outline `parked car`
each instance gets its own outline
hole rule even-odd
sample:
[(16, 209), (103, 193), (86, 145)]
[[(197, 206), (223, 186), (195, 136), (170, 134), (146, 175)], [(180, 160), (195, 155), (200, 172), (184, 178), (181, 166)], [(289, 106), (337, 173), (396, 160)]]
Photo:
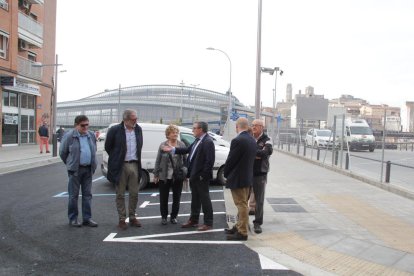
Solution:
[(215, 134), (211, 132), (208, 132), (209, 135), (212, 139), (215, 145), (230, 148), (230, 142), (227, 141), (222, 138), (222, 136)]
[(313, 128), (308, 131), (306, 135), (305, 142), (306, 140), (306, 145), (309, 146), (317, 148), (321, 147), (323, 148), (327, 148), (332, 147), (333, 142), (332, 131), (328, 129), (315, 129)]
[[(153, 172), (158, 151), (159, 145), (166, 140), (165, 130), (168, 125), (144, 123), (139, 123), (143, 131), (143, 136), (144, 144), (143, 144), (141, 160), (142, 166), (142, 176), (140, 180), (140, 190), (145, 188), (154, 179)], [(213, 171), (213, 177), (216, 183), (220, 185), (224, 185), (226, 181), (224, 177), (224, 165), (229, 152), (229, 148), (215, 144), (215, 161)], [(191, 129), (179, 126), (180, 134), (179, 139), (188, 146), (195, 140)], [(108, 154), (103, 150), (103, 160), (101, 166), (102, 173), (106, 178), (108, 169)], [(117, 124), (117, 123), (109, 125), (108, 129)]]
[(98, 137), (97, 140), (100, 141), (104, 141), (106, 137), (106, 132), (101, 132)]

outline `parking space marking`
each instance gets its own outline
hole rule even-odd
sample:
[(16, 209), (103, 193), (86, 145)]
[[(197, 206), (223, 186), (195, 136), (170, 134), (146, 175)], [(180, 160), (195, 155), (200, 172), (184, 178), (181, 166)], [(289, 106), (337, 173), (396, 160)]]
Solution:
[(158, 238), (163, 237), (187, 235), (201, 234), (205, 234), (215, 232), (224, 231), (223, 227), (222, 229), (216, 229), (205, 231), (199, 232), (201, 231), (191, 231), (179, 232), (160, 234), (137, 236), (118, 238), (114, 238), (118, 233), (111, 233), (102, 241), (107, 242), (124, 242), (147, 243), (160, 243), (167, 244), (165, 243), (184, 244), (244, 244), (240, 241), (217, 241), (211, 240), (213, 241), (199, 240), (162, 240), (148, 239), (156, 237)]
[(104, 179), (106, 179), (105, 176), (100, 176), (102, 177), (99, 177), (95, 179), (92, 180), (92, 182), (94, 182)]
[(140, 208), (144, 208), (151, 203), (149, 202), (151, 201), (145, 201), (138, 207)]
[[(150, 216), (142, 217), (138, 217), (136, 218), (142, 220), (151, 219), (157, 219), (161, 218), (161, 215), (156, 215), (158, 216)], [(179, 217), (188, 216), (188, 217), (192, 214), (179, 214), (177, 216)], [(213, 214), (226, 214), (226, 212), (213, 212)], [(129, 218), (126, 218), (125, 222), (129, 222)], [(200, 213), (200, 215), (205, 215), (202, 213)]]
[[(139, 207), (141, 208), (145, 208), (147, 206), (161, 205), (160, 204), (159, 202), (153, 203), (149, 203), (149, 200), (148, 203), (144, 205), (147, 201), (146, 201)], [(220, 199), (218, 200), (211, 200), (211, 202), (224, 202), (224, 199)], [(187, 204), (191, 203), (191, 201), (181, 201), (180, 204)], [(168, 202), (168, 204), (172, 204), (172, 202)], [(142, 206), (144, 207), (141, 207)]]

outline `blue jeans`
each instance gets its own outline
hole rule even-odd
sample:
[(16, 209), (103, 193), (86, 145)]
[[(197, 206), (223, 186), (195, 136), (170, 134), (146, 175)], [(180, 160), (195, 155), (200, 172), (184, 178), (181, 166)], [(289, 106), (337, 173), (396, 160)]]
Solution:
[(77, 219), (78, 215), (78, 202), (79, 192), (81, 188), (82, 194), (82, 215), (83, 221), (88, 221), (91, 217), (91, 203), (92, 195), (91, 191), (92, 183), (92, 176), (91, 167), (80, 167), (76, 176), (74, 172), (68, 171), (69, 180), (68, 185), (68, 217), (70, 221)]

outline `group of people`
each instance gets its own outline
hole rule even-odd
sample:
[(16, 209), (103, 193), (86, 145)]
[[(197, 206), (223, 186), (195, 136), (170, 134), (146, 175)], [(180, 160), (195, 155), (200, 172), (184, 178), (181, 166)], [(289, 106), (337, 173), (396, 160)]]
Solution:
[[(170, 188), (173, 193), (173, 202), (170, 215), (170, 223), (178, 224), (177, 218), (184, 181), (188, 178), (191, 191), (191, 213), (188, 221), (181, 225), (182, 228), (195, 228), (199, 231), (206, 231), (213, 228), (213, 210), (209, 192), (209, 184), (213, 177), (213, 168), (215, 160), (215, 148), (213, 140), (208, 134), (208, 124), (204, 122), (194, 122), (193, 127), (194, 142), (189, 146), (178, 140), (180, 130), (174, 125), (168, 126), (165, 131), (166, 140), (159, 147), (154, 170), (154, 182), (159, 186), (161, 222), (163, 226), (168, 224), (168, 201)], [(268, 159), (272, 152), (271, 140), (263, 132), (263, 121), (254, 119), (250, 134), (248, 120), (240, 117), (236, 123), (237, 137), (232, 140), (229, 154), (225, 166), (226, 188), (231, 189), (234, 202), (238, 209), (239, 221), (232, 229), (225, 229), (228, 240), (247, 240), (249, 212), (249, 196), (255, 203), (254, 231), (260, 234), (263, 221), (263, 208), (266, 177), (269, 167)], [(122, 122), (110, 128), (106, 134), (105, 150), (108, 154), (108, 180), (116, 184), (116, 206), (119, 218), (118, 227), (124, 231), (128, 226), (137, 227), (142, 226), (136, 215), (141, 167), (141, 152), (143, 144), (142, 128), (137, 123), (137, 111), (128, 109), (124, 111)], [(89, 130), (89, 119), (84, 115), (80, 115), (75, 118), (75, 127), (66, 133), (61, 142), (59, 153), (61, 158), (66, 165), (69, 179), (68, 188), (69, 199), (68, 210), (69, 225), (76, 227), (86, 226), (97, 227), (97, 223), (92, 220), (91, 205), (92, 195), (91, 191), (92, 177), (96, 169), (96, 138), (93, 132)], [(78, 220), (78, 199), (80, 189), (82, 193), (82, 224)], [(127, 186), (129, 193), (127, 210), (125, 202), (125, 193)], [(202, 207), (204, 219), (202, 224), (198, 223)], [(176, 175), (177, 170), (184, 174), (184, 180)]]

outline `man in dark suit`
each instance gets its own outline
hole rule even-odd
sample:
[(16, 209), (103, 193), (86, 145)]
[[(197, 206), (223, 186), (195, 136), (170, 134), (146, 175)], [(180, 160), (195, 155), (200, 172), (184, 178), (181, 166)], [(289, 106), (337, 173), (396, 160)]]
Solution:
[(142, 129), (137, 123), (137, 111), (128, 109), (123, 112), (123, 121), (119, 124), (111, 127), (107, 133), (105, 143), (105, 150), (108, 154), (108, 170), (107, 177), (109, 181), (116, 184), (116, 205), (119, 217), (118, 227), (122, 230), (127, 229), (126, 219), (127, 213), (125, 205), (125, 195), (126, 187), (128, 187), (129, 195), (128, 213), (130, 226), (141, 227), (141, 224), (138, 220), (135, 215), (138, 199), (139, 182), (141, 170), (141, 154), (143, 143), (143, 138)]
[(197, 227), (198, 225), (201, 208), (202, 207), (204, 215), (204, 224), (198, 227), (197, 231), (204, 231), (212, 229), (213, 225), (213, 210), (209, 192), (209, 183), (212, 178), (212, 172), (215, 160), (215, 149), (214, 142), (208, 134), (208, 124), (205, 122), (195, 122), (193, 125), (193, 133), (196, 139), (188, 148), (180, 148), (164, 147), (164, 151), (171, 151), (177, 154), (188, 154), (187, 163), (188, 169), (187, 176), (190, 180), (191, 194), (192, 198), (191, 203), (191, 214), (189, 220), (181, 226), (184, 228)]
[(253, 167), (256, 154), (256, 143), (253, 137), (248, 133), (249, 123), (246, 118), (239, 118), (236, 123), (236, 129), (238, 136), (231, 141), (230, 151), (225, 164), (224, 175), (227, 179), (226, 188), (231, 189), (232, 196), (235, 204), (238, 210), (238, 223), (231, 229), (226, 229), (227, 240), (247, 240), (248, 236), (248, 232), (249, 218), (248, 199), (250, 187), (253, 182)]

